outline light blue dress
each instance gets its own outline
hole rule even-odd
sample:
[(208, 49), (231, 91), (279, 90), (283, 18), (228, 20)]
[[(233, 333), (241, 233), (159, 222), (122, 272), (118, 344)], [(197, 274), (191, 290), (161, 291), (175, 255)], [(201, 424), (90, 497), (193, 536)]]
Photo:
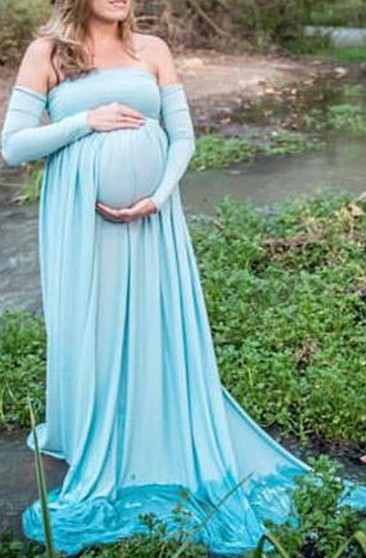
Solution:
[[(162, 98), (154, 75), (140, 68), (119, 67), (95, 71), (74, 81), (64, 81), (47, 94), (47, 109), (53, 122), (102, 104), (117, 101), (143, 112), (148, 119), (142, 128), (87, 134), (56, 152), (47, 159), (41, 196), (39, 230), (42, 289), (48, 340), (47, 357), (46, 421), (37, 427), (42, 452), (67, 461), (69, 468), (62, 485), (48, 493), (55, 548), (75, 555), (81, 548), (147, 531), (138, 514), (154, 512), (167, 522), (170, 533), (178, 528), (172, 511), (180, 501), (191, 513), (190, 526), (198, 525), (239, 481), (246, 479), (195, 537), (216, 552), (231, 554), (254, 548), (264, 530), (263, 519), (285, 520), (292, 500), (285, 490), (293, 485), (293, 477), (309, 470), (257, 426), (221, 384), (199, 274), (177, 187), (159, 213), (130, 223), (110, 223), (95, 211), (95, 200), (125, 207), (138, 197), (152, 194), (162, 176), (169, 144), (159, 119)], [(23, 528), (27, 537), (44, 542), (40, 503), (38, 499), (23, 512)], [(354, 496), (353, 505), (366, 506), (361, 490)], [(31, 433), (26, 443), (34, 448)]]

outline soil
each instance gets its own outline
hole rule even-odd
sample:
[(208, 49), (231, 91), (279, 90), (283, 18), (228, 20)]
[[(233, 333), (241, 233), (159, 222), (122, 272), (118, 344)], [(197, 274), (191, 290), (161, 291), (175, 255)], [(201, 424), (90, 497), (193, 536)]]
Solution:
[[(195, 125), (202, 127), (219, 120), (223, 120), (234, 110), (241, 106), (246, 99), (253, 99), (272, 92), (275, 88), (280, 88), (290, 84), (317, 77), (325, 71), (325, 65), (315, 61), (294, 60), (274, 55), (261, 56), (245, 54), (233, 55), (204, 50), (187, 51), (175, 58), (178, 73), (185, 86)], [(2, 127), (8, 100), (11, 88), (15, 81), (17, 69), (2, 67), (0, 77), (0, 127)], [(2, 158), (0, 164), (3, 165)]]

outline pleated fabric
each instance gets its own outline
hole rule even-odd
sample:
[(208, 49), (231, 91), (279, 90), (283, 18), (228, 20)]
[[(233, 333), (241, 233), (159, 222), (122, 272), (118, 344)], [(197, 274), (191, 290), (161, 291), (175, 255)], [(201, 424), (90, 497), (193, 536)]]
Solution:
[[(201, 526), (194, 538), (215, 552), (236, 554), (255, 547), (264, 529), (263, 520), (285, 521), (290, 511), (291, 497), (287, 490), (292, 487), (294, 477), (310, 469), (279, 445), (254, 423), (220, 382), (203, 292), (178, 186), (160, 212), (131, 223), (110, 223), (95, 211), (96, 200), (123, 207), (154, 191), (162, 177), (169, 143), (159, 119), (160, 103), (159, 88), (152, 74), (139, 68), (119, 67), (65, 82), (51, 90), (47, 107), (52, 121), (107, 102), (121, 102), (145, 113), (147, 120), (143, 128), (91, 133), (47, 158), (41, 194), (39, 220), (39, 241), (43, 303), (47, 334), (46, 420), (37, 426), (41, 451), (70, 464), (62, 485), (47, 493), (56, 550), (72, 555), (86, 547), (147, 531), (139, 515), (153, 512), (166, 522), (169, 535), (179, 529), (173, 510), (180, 502), (189, 513), (187, 527)], [(39, 499), (23, 511), (23, 531), (29, 539), (45, 542)], [(203, 521), (241, 480), (245, 479), (204, 526)], [(366, 509), (365, 492), (357, 490), (351, 504)], [(31, 432), (27, 439), (28, 448), (35, 449)]]

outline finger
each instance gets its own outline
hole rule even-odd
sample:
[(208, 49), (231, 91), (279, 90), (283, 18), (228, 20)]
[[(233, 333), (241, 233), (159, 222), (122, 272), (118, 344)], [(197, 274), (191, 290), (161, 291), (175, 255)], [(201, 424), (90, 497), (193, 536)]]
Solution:
[(145, 119), (145, 115), (142, 113), (130, 107), (122, 105), (120, 105), (120, 110), (122, 113), (132, 117), (142, 119), (140, 118)]
[(97, 202), (96, 207), (97, 211), (99, 211), (103, 216), (109, 220), (116, 222), (124, 221), (128, 221), (130, 218), (128, 210), (123, 208), (122, 209), (114, 208), (105, 204), (101, 202)]
[(151, 214), (156, 212), (156, 208), (154, 203), (149, 201), (145, 198), (136, 203), (131, 209), (138, 213), (142, 216), (147, 216)]
[(129, 114), (123, 113), (117, 113), (117, 119), (120, 120), (131, 122), (145, 122), (145, 118), (137, 117), (133, 116)]
[(97, 207), (97, 211), (98, 211), (104, 215), (104, 216), (112, 218), (117, 218), (118, 216), (118, 210), (112, 209), (111, 208)]
[(117, 221), (116, 220), (107, 214), (106, 214), (102, 211), (101, 210), (97, 210), (97, 213), (103, 218), (109, 221), (113, 222)]
[(132, 119), (129, 117), (124, 117), (122, 118), (118, 118), (117, 121), (122, 124), (120, 125), (131, 126), (138, 126), (138, 127), (145, 124), (145, 121), (141, 120)]
[(112, 131), (120, 129), (140, 129), (143, 125), (143, 123), (127, 123), (118, 121), (114, 121), (109, 123), (103, 127), (103, 131)]
[(96, 201), (96, 206), (102, 209), (107, 211), (110, 210), (114, 210), (119, 209), (115, 207), (108, 204), (106, 204), (103, 202), (98, 201), (97, 203)]
[(143, 122), (145, 121), (145, 117), (144, 115), (136, 114), (132, 114), (128, 111), (124, 109), (120, 108), (116, 113), (118, 118), (126, 119), (135, 121), (139, 122)]
[(97, 203), (96, 201), (96, 205), (104, 210), (109, 211), (114, 211), (118, 212), (123, 211), (127, 211), (130, 209), (128, 208), (123, 208), (112, 206), (103, 202), (98, 201)]
[(129, 222), (134, 221), (144, 216), (143, 215), (140, 210), (130, 209), (124, 209), (120, 211), (120, 217)]
[(126, 208), (122, 208), (118, 210), (118, 215), (120, 218), (127, 219), (131, 218), (133, 216), (133, 212), (130, 209)]
[(125, 222), (125, 220), (120, 218), (114, 217), (110, 215), (105, 213), (102, 211), (98, 211), (101, 216), (105, 219), (110, 222), (116, 223), (120, 223)]

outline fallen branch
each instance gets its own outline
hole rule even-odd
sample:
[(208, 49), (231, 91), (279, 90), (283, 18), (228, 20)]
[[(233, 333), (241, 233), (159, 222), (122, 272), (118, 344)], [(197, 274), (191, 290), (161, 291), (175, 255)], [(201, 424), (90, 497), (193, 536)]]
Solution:
[(261, 246), (267, 248), (271, 248), (276, 250), (280, 250), (293, 248), (297, 248), (310, 247), (313, 243), (307, 240), (303, 240), (299, 239), (298, 240), (276, 239), (269, 239), (261, 242)]

